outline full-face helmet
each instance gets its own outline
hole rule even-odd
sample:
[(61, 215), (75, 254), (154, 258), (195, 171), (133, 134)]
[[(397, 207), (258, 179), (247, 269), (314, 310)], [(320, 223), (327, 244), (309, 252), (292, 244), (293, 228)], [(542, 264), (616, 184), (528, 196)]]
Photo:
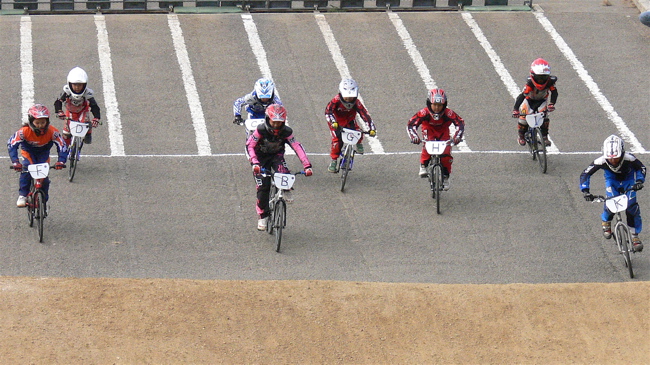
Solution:
[[(443, 114), (447, 106), (447, 97), (445, 91), (442, 89), (436, 88), (428, 91), (427, 102), (427, 107), (434, 120), (439, 120)], [(442, 104), (443, 108), (437, 112), (434, 111), (432, 105), (434, 104)]]
[(621, 166), (623, 161), (623, 157), (625, 153), (624, 145), (624, 141), (618, 136), (614, 135), (610, 135), (603, 143), (603, 156), (607, 164), (612, 171), (618, 172)]
[(258, 99), (273, 99), (274, 95), (275, 86), (273, 81), (269, 79), (265, 78), (259, 78), (255, 83), (254, 88), (256, 95)]
[[(77, 106), (81, 105), (84, 99), (86, 91), (88, 79), (87, 73), (83, 69), (79, 67), (74, 67), (69, 73), (67, 77), (68, 87), (70, 91), (70, 98), (73, 104)], [(83, 84), (81, 91), (76, 92), (72, 84)]]
[[(265, 125), (268, 131), (275, 134), (284, 127), (287, 117), (287, 112), (285, 107), (279, 104), (272, 104), (265, 110)], [(270, 124), (275, 121), (274, 125)], [(279, 124), (276, 122), (280, 122)]]
[[(41, 104), (35, 104), (29, 108), (28, 113), (28, 124), (31, 129), (38, 135), (45, 133), (50, 123), (49, 119), (50, 113), (47, 107)], [(41, 119), (43, 118), (47, 120), (45, 127), (37, 128), (34, 124), (34, 119)]]
[(539, 90), (543, 90), (548, 83), (550, 77), (551, 71), (549, 63), (542, 58), (538, 58), (531, 63), (530, 73), (531, 79), (535, 87)]
[(339, 93), (342, 103), (346, 109), (351, 109), (355, 105), (359, 90), (358, 85), (356, 81), (352, 79), (343, 79), (339, 85)]

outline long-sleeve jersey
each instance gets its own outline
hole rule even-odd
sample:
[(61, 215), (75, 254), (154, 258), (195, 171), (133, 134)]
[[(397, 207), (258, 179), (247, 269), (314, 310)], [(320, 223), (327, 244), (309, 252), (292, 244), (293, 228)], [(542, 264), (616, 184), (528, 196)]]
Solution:
[(602, 168), (604, 171), (604, 176), (606, 181), (614, 180), (619, 182), (628, 181), (633, 182), (638, 181), (643, 182), (645, 181), (646, 169), (643, 163), (632, 154), (626, 152), (621, 163), (622, 165), (617, 172), (613, 171), (606, 162), (606, 159), (602, 156), (595, 159), (580, 175), (580, 187), (581, 191), (590, 190), (590, 177), (596, 172)]
[[(67, 147), (59, 131), (54, 127), (50, 125), (44, 134), (38, 135), (26, 124), (11, 136), (8, 141), (8, 150), (11, 162), (19, 162), (18, 150), (20, 146), (22, 156), (32, 163), (41, 163), (47, 161), (41, 161), (43, 156), (49, 157), (49, 152), (52, 146), (56, 144), (58, 155), (58, 161), (66, 163), (67, 157)], [(38, 161), (34, 161), (35, 157)]]
[(260, 99), (257, 96), (256, 92), (252, 90), (252, 92), (246, 95), (235, 100), (233, 106), (233, 110), (234, 116), (241, 116), (241, 109), (243, 105), (246, 105), (246, 110), (257, 118), (264, 118), (264, 113), (267, 107), (272, 104), (278, 104), (283, 105), (279, 97), (275, 92), (272, 99), (269, 103), (262, 103)]
[(417, 128), (422, 125), (423, 137), (426, 141), (430, 139), (426, 137), (431, 133), (429, 132), (448, 133), (450, 125), (454, 125), (456, 127), (456, 131), (454, 137), (462, 138), (464, 132), (465, 124), (464, 120), (455, 112), (446, 107), (441, 116), (438, 120), (435, 120), (429, 111), (427, 106), (417, 112), (407, 123), (407, 131), (410, 138), (417, 137)]
[(370, 130), (375, 130), (376, 128), (373, 121), (363, 103), (357, 98), (352, 108), (348, 109), (343, 105), (340, 94), (338, 94), (326, 105), (325, 115), (330, 127), (332, 123), (337, 122), (340, 127), (348, 127), (355, 124), (354, 123), (357, 113), (358, 113), (360, 117), (367, 125)]
[(521, 94), (517, 96), (513, 110), (518, 110), (525, 99), (527, 99), (539, 101), (548, 98), (550, 92), (550, 104), (555, 104), (558, 96), (558, 92), (555, 84), (557, 81), (557, 76), (550, 76), (547, 86), (543, 90), (538, 90), (534, 85), (532, 81), (530, 76), (529, 76), (523, 89)]
[(310, 162), (302, 145), (296, 139), (291, 128), (286, 125), (275, 134), (268, 131), (265, 124), (260, 124), (248, 140), (246, 146), (248, 151), (250, 164), (260, 164), (258, 157), (262, 155), (267, 155), (284, 154), (285, 150), (285, 144), (289, 144), (291, 148), (295, 151), (302, 164), (305, 169), (311, 168)]
[[(63, 87), (63, 91), (58, 98), (54, 103), (55, 112), (57, 113), (63, 110), (63, 104), (66, 103), (66, 108), (69, 112), (74, 113), (81, 113), (85, 107), (84, 103), (80, 103), (80, 105), (74, 105), (70, 98), (71, 92), (67, 84)], [(90, 110), (92, 113), (94, 118), (101, 119), (101, 115), (100, 108), (97, 103), (94, 97), (94, 94), (92, 89), (87, 88), (84, 94), (85, 99), (89, 104)]]

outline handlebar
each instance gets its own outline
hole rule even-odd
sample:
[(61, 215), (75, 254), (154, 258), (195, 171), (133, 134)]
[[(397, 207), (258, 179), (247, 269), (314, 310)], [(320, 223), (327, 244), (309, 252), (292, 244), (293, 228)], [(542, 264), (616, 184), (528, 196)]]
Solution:
[[(22, 170), (23, 171), (15, 171), (18, 172), (28, 172), (27, 166), (23, 165)], [(56, 169), (56, 165), (50, 165), (50, 169)], [(13, 165), (10, 165), (9, 168), (11, 170), (15, 170)], [(62, 168), (66, 168), (67, 166), (64, 164)]]
[[(273, 175), (272, 171), (264, 168), (261, 168), (260, 174), (265, 177), (267, 176), (271, 176)], [(297, 175), (304, 175), (306, 174), (304, 170), (303, 171), (295, 172), (291, 172), (288, 174)]]
[(612, 199), (619, 196), (627, 193), (631, 191), (637, 191), (637, 189), (635, 189), (632, 187), (629, 188), (625, 190), (621, 193), (620, 194), (608, 197), (600, 195), (594, 195), (593, 203), (594, 202), (603, 202), (607, 200)]
[[(83, 122), (79, 121), (67, 116), (66, 116), (62, 118), (59, 117), (59, 119), (68, 121), (72, 121), (84, 124), (89, 124), (91, 128), (94, 128), (91, 121), (85, 122)], [(98, 122), (99, 125), (103, 125), (103, 121), (100, 119)]]

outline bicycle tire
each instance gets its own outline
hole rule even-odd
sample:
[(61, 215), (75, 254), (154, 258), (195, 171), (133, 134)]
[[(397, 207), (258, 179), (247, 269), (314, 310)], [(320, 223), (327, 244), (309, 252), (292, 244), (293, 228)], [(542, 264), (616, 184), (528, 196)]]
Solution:
[(435, 164), (433, 167), (433, 174), (434, 186), (436, 205), (436, 209), (437, 215), (441, 213), (440, 207), (440, 203), (442, 188), (442, 166), (439, 164)]
[(279, 200), (275, 206), (274, 220), (273, 224), (275, 227), (275, 243), (276, 247), (275, 249), (279, 254), (280, 250), (282, 237), (282, 233), (284, 226), (286, 222), (286, 206), (284, 200)]
[(37, 223), (39, 239), (39, 242), (43, 242), (44, 227), (45, 211), (45, 199), (43, 191), (37, 191), (34, 195), (34, 206), (37, 212)]
[(69, 169), (68, 167), (69, 176), (68, 178), (70, 182), (72, 182), (76, 171), (77, 163), (76, 158), (77, 150), (77, 146), (73, 138), (73, 142), (71, 144), (70, 149), (68, 155), (68, 159)]
[(352, 148), (348, 145), (346, 145), (344, 154), (342, 155), (344, 156), (341, 161), (340, 167), (341, 173), (341, 179), (340, 192), (344, 192), (345, 185), (346, 183), (349, 171), (349, 167), (351, 166), (351, 160), (355, 154), (351, 153)]
[(33, 192), (28, 195), (26, 202), (27, 214), (28, 219), (29, 227), (33, 227), (34, 217)]
[(274, 224), (275, 220), (274, 215), (274, 208), (276, 203), (272, 202), (274, 198), (277, 193), (278, 188), (274, 186), (276, 185), (271, 185), (270, 193), (269, 198), (269, 215), (267, 218), (267, 231), (270, 235), (274, 233)]
[(630, 255), (630, 251), (632, 247), (631, 236), (629, 228), (625, 223), (620, 223), (615, 226), (615, 231), (616, 241), (620, 252), (623, 256), (623, 258), (625, 265), (628, 269), (630, 278), (634, 278), (633, 268)]
[(535, 128), (536, 142), (536, 151), (538, 162), (539, 162), (540, 170), (543, 174), (547, 172), (547, 154), (546, 147), (543, 136), (539, 128)]

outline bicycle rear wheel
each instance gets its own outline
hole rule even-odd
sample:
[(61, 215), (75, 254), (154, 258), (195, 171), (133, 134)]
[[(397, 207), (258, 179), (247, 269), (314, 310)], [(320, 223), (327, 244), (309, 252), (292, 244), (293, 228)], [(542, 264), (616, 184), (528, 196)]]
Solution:
[(634, 275), (631, 261), (630, 252), (632, 248), (631, 235), (628, 226), (622, 223), (620, 223), (615, 226), (615, 232), (616, 242), (618, 246), (620, 252), (623, 256), (624, 261), (625, 265), (628, 269), (630, 278), (634, 278)]
[(45, 200), (44, 193), (40, 191), (36, 191), (34, 195), (34, 206), (37, 223), (39, 238), (39, 242), (43, 243), (43, 237), (45, 213)]
[(275, 204), (274, 215), (274, 219), (273, 223), (275, 231), (275, 236), (276, 252), (280, 252), (280, 248), (281, 244), (283, 228), (286, 222), (285, 218), (286, 212), (286, 206), (284, 200), (280, 200)]
[(440, 164), (435, 164), (433, 168), (432, 174), (434, 190), (435, 194), (436, 206), (437, 215), (441, 213), (440, 206), (440, 201), (442, 189), (442, 168)]
[(546, 147), (543, 136), (539, 128), (535, 128), (535, 133), (536, 139), (535, 137), (536, 144), (535, 148), (538, 161), (539, 163), (541, 173), (546, 173), (547, 169), (547, 162)]
[(351, 166), (351, 161), (353, 157), (353, 153), (351, 153), (352, 148), (348, 145), (346, 145), (344, 154), (342, 155), (344, 156), (341, 161), (340, 167), (341, 175), (341, 187), (340, 189), (342, 193), (344, 190), (348, 175), (350, 166)]

